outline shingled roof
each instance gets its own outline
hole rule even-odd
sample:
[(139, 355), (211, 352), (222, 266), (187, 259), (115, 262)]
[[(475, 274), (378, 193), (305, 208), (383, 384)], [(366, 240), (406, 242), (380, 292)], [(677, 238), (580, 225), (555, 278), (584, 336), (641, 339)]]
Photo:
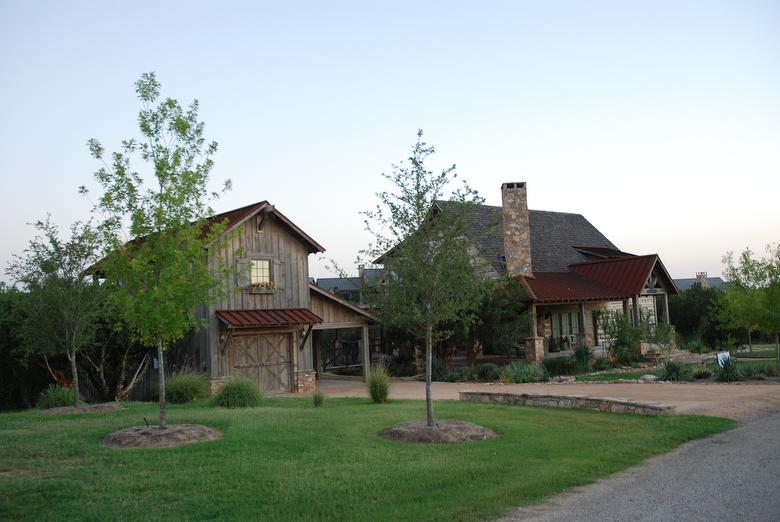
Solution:
[[(533, 272), (567, 272), (569, 265), (588, 262), (600, 257), (616, 257), (624, 254), (584, 217), (579, 214), (547, 211), (529, 210), (532, 268)], [(499, 272), (503, 272), (505, 268), (503, 234), (503, 212), (501, 206), (479, 205), (468, 205), (472, 209), (465, 214), (467, 234), (484, 259)], [(456, 210), (460, 207), (465, 208), (461, 203), (446, 201), (437, 201), (437, 205), (445, 212)]]

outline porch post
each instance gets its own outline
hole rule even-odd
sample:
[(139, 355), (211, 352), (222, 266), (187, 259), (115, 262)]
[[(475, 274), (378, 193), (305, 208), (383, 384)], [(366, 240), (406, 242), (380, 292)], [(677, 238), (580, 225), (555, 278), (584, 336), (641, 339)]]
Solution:
[(628, 299), (623, 299), (623, 312), (624, 316), (628, 317), (630, 323), (632, 319), (629, 315), (629, 303)]
[(531, 304), (529, 308), (529, 329), (530, 337), (538, 337), (537, 327), (536, 304)]
[(669, 312), (669, 298), (667, 293), (663, 293), (664, 309), (664, 314), (665, 320), (667, 324), (671, 324), (671, 320)]
[(321, 345), (321, 335), (320, 331), (314, 331), (312, 340), (314, 355), (315, 375), (317, 380), (321, 380), (322, 376)]
[(362, 347), (363, 369), (363, 373), (364, 381), (367, 382), (368, 378), (371, 368), (370, 351), (369, 340), (369, 329), (367, 324), (362, 327)]
[(636, 295), (632, 296), (633, 314), (633, 322), (634, 326), (638, 326), (640, 323), (640, 315), (638, 303), (638, 296)]
[(578, 327), (579, 333), (585, 334), (585, 306), (582, 302), (579, 304), (578, 323)]

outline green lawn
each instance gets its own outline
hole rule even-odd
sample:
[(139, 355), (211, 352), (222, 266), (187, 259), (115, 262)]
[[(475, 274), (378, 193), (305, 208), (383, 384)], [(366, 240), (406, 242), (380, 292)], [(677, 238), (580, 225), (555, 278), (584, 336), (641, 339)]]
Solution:
[(423, 401), (397, 401), (377, 406), (364, 399), (327, 399), (324, 408), (314, 409), (310, 399), (276, 399), (259, 408), (232, 411), (207, 408), (204, 403), (169, 407), (170, 422), (205, 424), (224, 431), (224, 439), (172, 449), (122, 450), (103, 448), (99, 441), (110, 432), (155, 418), (156, 404), (130, 403), (125, 411), (46, 418), (36, 411), (0, 415), (0, 519), (161, 520), (247, 519), (278, 520), (480, 520), (572, 487), (588, 483), (688, 441), (734, 427), (733, 420), (703, 417), (646, 417), (581, 411), (451, 402), (437, 402), (436, 411), (441, 418), (460, 418), (499, 430), (503, 435), (495, 439), (458, 445), (413, 445), (384, 440), (376, 435), (380, 429), (400, 421), (425, 418)]

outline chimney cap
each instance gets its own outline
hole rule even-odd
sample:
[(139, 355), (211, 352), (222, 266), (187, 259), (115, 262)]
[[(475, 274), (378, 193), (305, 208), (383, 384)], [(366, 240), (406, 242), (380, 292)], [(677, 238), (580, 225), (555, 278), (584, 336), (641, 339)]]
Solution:
[(506, 182), (502, 184), (501, 189), (503, 190), (510, 189), (525, 188), (526, 182)]

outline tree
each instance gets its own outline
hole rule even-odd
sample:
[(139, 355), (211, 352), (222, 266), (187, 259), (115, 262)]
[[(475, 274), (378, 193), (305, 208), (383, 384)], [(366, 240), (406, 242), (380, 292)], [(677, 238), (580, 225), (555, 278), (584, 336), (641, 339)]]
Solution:
[(760, 289), (760, 267), (757, 261), (752, 258), (752, 252), (747, 249), (740, 254), (738, 262), (735, 263), (732, 251), (727, 253), (722, 260), (726, 266), (725, 275), (729, 283), (726, 293), (729, 300), (733, 323), (740, 328), (746, 328), (749, 346), (752, 352), (752, 333), (759, 325), (759, 320), (762, 315)]
[(44, 222), (38, 221), (35, 226), (39, 233), (30, 243), (23, 256), (16, 256), (7, 271), (29, 293), (22, 301), (22, 339), (27, 348), (46, 357), (52, 354), (65, 354), (70, 365), (76, 407), (80, 406), (79, 383), (76, 354), (94, 342), (105, 294), (104, 290), (94, 278), (86, 274), (87, 269), (93, 264), (100, 249), (98, 236), (89, 224), (76, 223), (71, 226), (71, 237), (67, 240), (61, 239), (57, 227), (48, 219)]
[[(169, 346), (204, 324), (195, 316), (198, 308), (214, 299), (225, 289), (220, 283), (226, 279), (229, 268), (218, 260), (207, 264), (207, 249), (224, 240), (225, 224), (207, 221), (214, 214), (209, 204), (220, 195), (207, 189), (217, 143), (204, 140), (204, 124), (198, 120), (198, 102), (194, 101), (185, 109), (173, 98), (160, 99), (160, 84), (153, 73), (145, 73), (134, 85), (142, 106), (138, 120), (141, 139), (123, 140), (121, 149), (110, 156), (110, 163), (106, 162), (104, 147), (93, 138), (88, 143), (92, 156), (104, 163), (94, 176), (103, 190), (94, 209), (105, 217), (101, 228), (108, 250), (99, 267), (112, 288), (111, 301), (133, 333), (136, 340), (143, 345), (156, 348), (159, 367), (159, 427), (166, 428), (164, 353)], [(139, 158), (147, 164), (146, 176), (133, 169), (132, 163)], [(228, 180), (222, 190), (230, 188)]]
[(528, 334), (528, 319), (527, 308), (523, 298), (528, 295), (524, 285), (518, 280), (505, 275), (497, 280), (488, 282), (488, 287), (478, 313), (476, 329), (476, 335), (482, 344), (492, 349), (494, 353), (504, 353), (508, 359), (511, 352)]
[(474, 203), (482, 202), (479, 196), (464, 183), (461, 189), (452, 192), (450, 200), (459, 203), (458, 209), (438, 203), (457, 176), (454, 165), (437, 173), (427, 169), (425, 162), (436, 150), (422, 141), (423, 131), (418, 131), (417, 140), (407, 161), (392, 166), (392, 174), (381, 174), (393, 185), (393, 190), (379, 192), (376, 210), (364, 212), (366, 229), (374, 236), (374, 242), (361, 254), (383, 263), (387, 273), (382, 290), (372, 294), (381, 313), (381, 320), (386, 327), (405, 329), (424, 342), (426, 358), (425, 364), (427, 425), (434, 428), (431, 387), (432, 350), (434, 344), (450, 335), (443, 327), (446, 323), (466, 319), (475, 312), (479, 302), (482, 285), (468, 250), (469, 244), (464, 234), (464, 215)]
[(729, 326), (731, 314), (729, 303), (723, 291), (716, 288), (704, 288), (696, 284), (688, 290), (670, 298), (670, 313), (678, 333), (688, 340), (694, 340), (711, 347), (719, 347), (725, 345), (730, 332)]

